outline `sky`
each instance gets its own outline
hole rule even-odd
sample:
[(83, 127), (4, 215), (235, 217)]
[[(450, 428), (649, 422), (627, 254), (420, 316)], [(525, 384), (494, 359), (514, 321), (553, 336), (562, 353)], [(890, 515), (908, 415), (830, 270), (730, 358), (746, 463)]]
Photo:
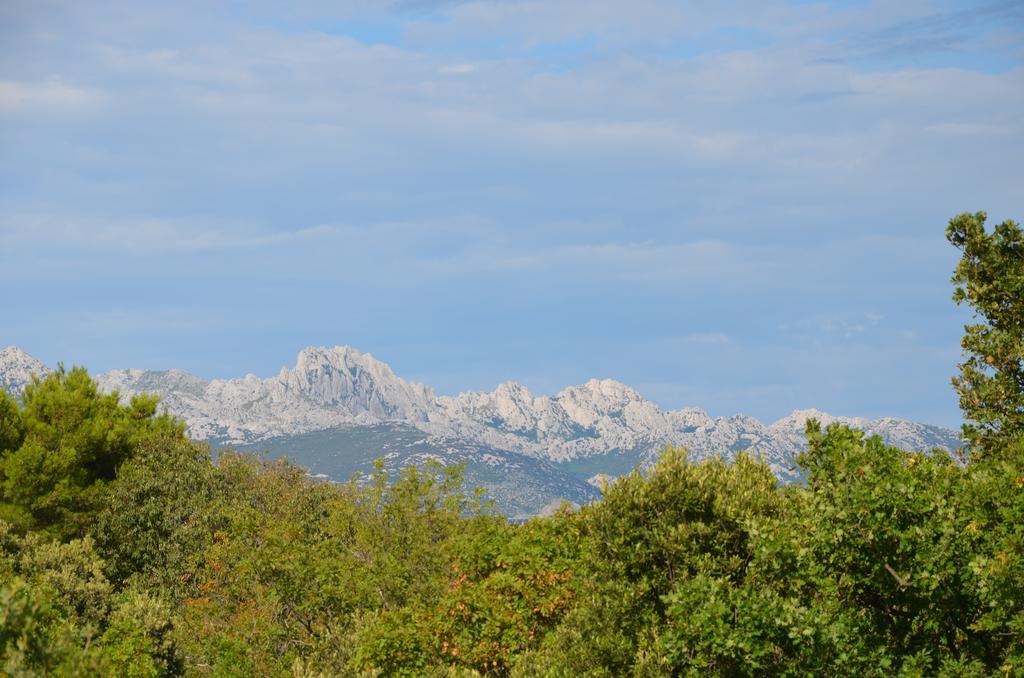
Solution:
[(1024, 215), (1024, 2), (835, 2), (628, 0), (354, 0), (275, 2), (88, 3), (0, 0), (0, 345), (15, 344), (48, 363), (82, 364), (94, 372), (126, 367), (186, 369), (207, 378), (274, 374), (307, 345), (350, 345), (371, 353), (403, 375), (450, 395), (515, 380), (544, 395), (594, 377), (622, 380), (666, 409), (699, 405), (715, 416), (743, 412), (769, 422), (806, 406), (855, 417), (895, 416), (954, 427), (961, 421), (950, 380), (969, 311), (953, 306), (949, 279), (958, 254), (943, 238), (947, 221), (958, 212), (987, 210), (990, 225)]

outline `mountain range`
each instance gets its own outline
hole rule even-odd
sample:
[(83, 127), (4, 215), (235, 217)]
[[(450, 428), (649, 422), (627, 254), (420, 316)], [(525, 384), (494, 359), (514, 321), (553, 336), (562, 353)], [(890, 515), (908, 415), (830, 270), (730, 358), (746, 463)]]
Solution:
[[(593, 379), (550, 396), (536, 396), (520, 384), (508, 382), (489, 392), (466, 392), (453, 397), (437, 395), (430, 386), (404, 380), (372, 355), (347, 346), (304, 348), (293, 366), (270, 377), (207, 380), (180, 370), (152, 371), (121, 369), (94, 375), (102, 390), (119, 392), (124, 399), (143, 392), (159, 393), (163, 408), (186, 421), (190, 435), (215, 447), (265, 451), (273, 456), (284, 455), (308, 468), (311, 474), (338, 481), (369, 472), (375, 458), (382, 458), (390, 472), (434, 458), (443, 464), (465, 463), (467, 483), (482, 486), (506, 515), (523, 517), (541, 512), (563, 500), (581, 504), (599, 497), (601, 480), (652, 465), (665, 444), (687, 447), (696, 459), (716, 454), (728, 458), (745, 449), (762, 456), (782, 482), (800, 479), (793, 458), (805, 447), (804, 430), (807, 419), (843, 423), (907, 450), (953, 449), (962, 443), (953, 430), (894, 418), (870, 419), (835, 416), (812, 409), (799, 410), (769, 425), (749, 416), (711, 417), (698, 407), (664, 411), (635, 390), (617, 381)], [(0, 389), (19, 394), (34, 374), (45, 375), (50, 367), (13, 345), (0, 351)]]

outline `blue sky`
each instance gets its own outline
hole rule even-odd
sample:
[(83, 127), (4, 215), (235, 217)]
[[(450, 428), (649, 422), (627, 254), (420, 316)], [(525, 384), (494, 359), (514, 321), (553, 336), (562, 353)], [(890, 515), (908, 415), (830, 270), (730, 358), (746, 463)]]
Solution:
[(668, 0), (352, 1), (276, 3), (52, 3), (36, 1), (0, 3), (0, 344), (17, 344), (46, 361), (82, 364), (97, 372), (117, 367), (183, 368), (208, 377), (273, 374), (306, 345), (352, 344), (390, 363), (398, 373), (451, 394), (516, 379), (542, 395), (595, 376), (623, 380), (665, 407), (701, 406), (716, 415), (744, 412), (769, 421), (802, 406), (871, 417), (889, 415), (954, 426), (960, 419), (950, 384), (966, 314), (948, 299), (956, 253), (942, 238), (947, 219), (962, 211), (988, 210), (992, 223), (1024, 215), (1024, 5), (1018, 2), (683, 2)]

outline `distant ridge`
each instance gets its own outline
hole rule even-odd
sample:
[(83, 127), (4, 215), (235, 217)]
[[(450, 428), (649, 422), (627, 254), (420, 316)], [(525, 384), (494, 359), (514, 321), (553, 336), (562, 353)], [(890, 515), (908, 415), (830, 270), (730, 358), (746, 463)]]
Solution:
[[(533, 396), (526, 387), (509, 381), (490, 392), (467, 392), (454, 397), (438, 397), (431, 387), (399, 378), (385, 362), (349, 346), (303, 348), (291, 369), (283, 367), (277, 375), (262, 379), (252, 375), (230, 380), (206, 380), (182, 371), (116, 370), (95, 376), (103, 389), (119, 391), (125, 398), (140, 392), (159, 392), (165, 409), (186, 420), (192, 437), (244, 444), (342, 426), (390, 423), (408, 425), (434, 436), (461, 439), (556, 462), (563, 462), (610, 454), (634, 454), (647, 459), (666, 443), (687, 446), (695, 455), (728, 454), (747, 448), (763, 454), (769, 463), (789, 466), (795, 452), (802, 448), (805, 421), (813, 416), (825, 424), (839, 421), (907, 449), (954, 448), (960, 443), (955, 431), (894, 418), (873, 420), (837, 416), (811, 409), (797, 411), (769, 425), (744, 415), (712, 418), (699, 408), (663, 411), (637, 391), (617, 381), (593, 379), (550, 396)], [(13, 345), (0, 352), (0, 382), (7, 391), (19, 392), (35, 373), (44, 374), (47, 366)]]

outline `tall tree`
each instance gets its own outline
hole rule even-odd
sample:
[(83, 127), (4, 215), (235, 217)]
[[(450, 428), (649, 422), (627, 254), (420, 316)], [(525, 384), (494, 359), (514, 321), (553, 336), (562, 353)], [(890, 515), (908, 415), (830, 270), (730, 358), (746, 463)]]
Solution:
[(959, 304), (967, 303), (974, 311), (977, 322), (965, 326), (965, 334), (961, 342), (964, 356), (959, 375), (952, 379), (960, 398), (960, 404), (968, 421), (964, 428), (964, 433), (976, 456), (994, 453), (1010, 442), (1024, 438), (1024, 232), (1016, 222), (1008, 220), (996, 226), (990, 234), (985, 228), (986, 212), (964, 213), (950, 220), (946, 234), (949, 241), (963, 253), (952, 278), (955, 288), (953, 299)]
[(76, 367), (67, 372), (62, 365), (44, 379), (35, 378), (22, 395), (23, 405), (19, 412), (12, 408), (10, 399), (0, 400), (0, 517), (21, 529), (45, 530), (49, 535), (67, 539), (84, 532), (100, 507), (108, 484), (114, 480), (122, 463), (133, 457), (141, 444), (159, 437), (184, 438), (184, 425), (165, 414), (158, 414), (156, 396), (135, 396), (128, 405), (121, 405), (118, 393), (102, 393), (84, 369)]

